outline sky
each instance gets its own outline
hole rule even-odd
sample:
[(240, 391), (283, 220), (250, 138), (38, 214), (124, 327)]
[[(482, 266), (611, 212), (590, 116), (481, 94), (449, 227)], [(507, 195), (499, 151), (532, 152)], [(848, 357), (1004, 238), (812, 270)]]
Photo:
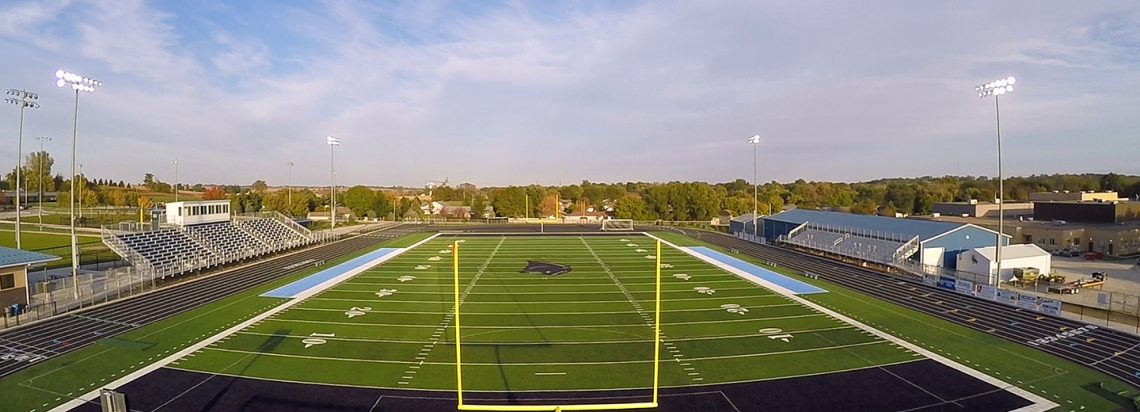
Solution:
[[(57, 68), (103, 81), (102, 88), (79, 96), (77, 156), (88, 177), (140, 182), (145, 172), (173, 182), (176, 159), (180, 182), (249, 184), (258, 179), (277, 185), (294, 185), (326, 185), (330, 174), (329, 134), (344, 141), (333, 153), (338, 184), (423, 186), (430, 179), (484, 186), (635, 181), (726, 181), (752, 178), (754, 154), (760, 181), (861, 181), (884, 177), (997, 174), (995, 99), (978, 99), (976, 85), (1011, 75), (1018, 78), (1014, 93), (999, 98), (1004, 175), (1111, 172), (1140, 175), (1140, 2), (1005, 1), (889, 2), (853, 1), (507, 1), (235, 1), (151, 2), (132, 0), (7, 0), (0, 4), (0, 87), (38, 91), (41, 108), (25, 112), (24, 153), (34, 148), (34, 136), (46, 136), (59, 173), (69, 164), (75, 94), (54, 85)], [(0, 162), (15, 167), (19, 108), (0, 105)], [(753, 148), (746, 140), (757, 133), (763, 140)]]

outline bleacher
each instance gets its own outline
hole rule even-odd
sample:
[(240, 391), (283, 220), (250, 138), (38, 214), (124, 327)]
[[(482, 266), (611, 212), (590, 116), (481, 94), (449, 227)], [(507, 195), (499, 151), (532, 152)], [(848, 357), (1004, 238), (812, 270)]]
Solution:
[(161, 229), (140, 231), (135, 227), (103, 228), (103, 242), (126, 260), (141, 269), (151, 270), (158, 277), (175, 275), (193, 270), (215, 266), (313, 243), (316, 239), (308, 230), (280, 216), (246, 218), (236, 220), (176, 226), (163, 225)]
[(894, 263), (905, 256), (899, 256), (906, 242), (889, 239), (862, 236), (858, 234), (839, 230), (826, 230), (819, 228), (806, 227), (796, 232), (787, 242), (792, 244), (869, 261), (888, 263)]
[(300, 232), (277, 220), (273, 219), (250, 219), (236, 221), (237, 225), (255, 234), (273, 251), (288, 249), (300, 245), (306, 244), (310, 242), (310, 238), (301, 234)]
[(238, 260), (262, 254), (269, 251), (263, 241), (256, 238), (251, 234), (241, 229), (233, 222), (221, 222), (186, 226), (185, 230), (192, 237), (206, 244), (225, 261)]
[(116, 235), (116, 239), (128, 248), (132, 253), (123, 257), (129, 259), (142, 259), (142, 262), (130, 262), (136, 265), (143, 265), (151, 267), (158, 272), (167, 273), (176, 273), (217, 264), (220, 259), (218, 255), (176, 228), (165, 228), (160, 230)]

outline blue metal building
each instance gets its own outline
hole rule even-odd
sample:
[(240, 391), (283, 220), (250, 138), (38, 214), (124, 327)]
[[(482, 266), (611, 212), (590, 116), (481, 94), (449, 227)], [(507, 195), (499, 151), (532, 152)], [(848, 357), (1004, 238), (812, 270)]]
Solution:
[[(793, 209), (763, 217), (761, 221), (761, 236), (768, 241), (782, 241), (812, 247), (861, 258), (875, 257), (878, 262), (909, 260), (925, 264), (950, 268), (955, 268), (958, 254), (969, 249), (991, 246), (996, 242), (996, 231), (969, 224), (897, 218), (813, 210)], [(1002, 244), (1009, 244), (1008, 234)]]

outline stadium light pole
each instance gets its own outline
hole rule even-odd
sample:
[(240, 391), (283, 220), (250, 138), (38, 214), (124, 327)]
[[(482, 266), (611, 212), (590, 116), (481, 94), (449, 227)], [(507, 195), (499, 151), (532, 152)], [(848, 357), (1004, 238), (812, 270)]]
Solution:
[(71, 245), (73, 293), (75, 299), (79, 299), (78, 276), (78, 269), (79, 265), (76, 230), (75, 202), (76, 192), (76, 151), (78, 116), (79, 100), (80, 92), (92, 92), (103, 83), (99, 81), (62, 70), (57, 70), (55, 74), (57, 79), (56, 85), (61, 88), (70, 85), (75, 95), (75, 102), (73, 118), (73, 133), (72, 140), (71, 185), (69, 206), (70, 224), (70, 245)]
[(40, 227), (42, 231), (42, 214), (44, 177), (43, 170), (43, 164), (45, 159), (43, 145), (45, 141), (48, 142), (52, 141), (52, 137), (38, 136), (33, 139), (40, 142), (40, 150), (37, 159), (38, 169), (37, 176), (37, 184), (39, 192), (38, 201), (38, 218)]
[(179, 166), (182, 162), (176, 159), (172, 161), (175, 171), (175, 184), (173, 189), (174, 193), (174, 202), (178, 202), (179, 188)]
[(758, 156), (757, 151), (760, 144), (760, 135), (751, 135), (753, 136), (748, 138), (748, 143), (752, 145), (752, 241), (756, 241), (758, 238), (757, 233), (759, 229), (756, 225), (756, 214), (760, 206), (760, 186), (759, 179), (756, 172), (757, 156)]
[(39, 104), (34, 100), (38, 100), (38, 94), (21, 89), (7, 89), (6, 94), (13, 97), (8, 97), (4, 99), (5, 102), (19, 106), (19, 118), (17, 152), (16, 185), (15, 199), (14, 201), (16, 212), (15, 237), (17, 250), (21, 248), (21, 228), (20, 193), (21, 187), (20, 182), (20, 178), (22, 170), (22, 137), (24, 118), (24, 112), (26, 108), (40, 108)]
[(334, 136), (327, 136), (326, 141), (330, 148), (330, 217), (331, 221), (330, 232), (335, 229), (336, 219), (336, 212), (335, 169), (335, 160), (334, 155), (335, 151), (335, 147), (340, 145), (342, 141)]
[(83, 170), (84, 164), (79, 162), (79, 175), (75, 178), (82, 178), (83, 185), (78, 185), (76, 198), (78, 199), (78, 217), (81, 221), (83, 217), (82, 198), (83, 200), (82, 193), (83, 189), (86, 185), (87, 182), (83, 174)]
[(999, 227), (995, 249), (996, 265), (997, 272), (994, 279), (994, 286), (999, 285), (1002, 266), (1002, 249), (1004, 241), (1004, 183), (1002, 167), (1000, 124), (1000, 106), (999, 101), (1001, 95), (1013, 93), (1016, 80), (1012, 75), (1007, 77), (977, 86), (976, 90), (979, 98), (993, 97), (995, 103), (998, 173), (999, 186), (998, 195)]
[(760, 142), (760, 137), (758, 134), (749, 138), (748, 141), (753, 147), (754, 159), (753, 177), (754, 195), (754, 206), (752, 215), (753, 231), (753, 241), (756, 240), (758, 232), (757, 224), (758, 202), (758, 176), (757, 172), (758, 158), (758, 146)]
[(287, 199), (288, 205), (286, 210), (290, 212), (289, 215), (292, 216), (291, 209), (292, 211), (292, 202), (291, 198), (292, 188), (292, 168), (295, 164), (291, 161), (286, 162), (288, 171), (287, 192)]

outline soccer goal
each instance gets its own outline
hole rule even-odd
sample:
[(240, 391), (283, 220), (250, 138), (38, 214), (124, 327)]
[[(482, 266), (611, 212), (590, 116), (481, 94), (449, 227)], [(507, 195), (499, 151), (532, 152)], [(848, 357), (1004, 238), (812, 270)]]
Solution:
[(633, 219), (606, 219), (602, 221), (601, 230), (606, 231), (634, 231)]
[(463, 411), (550, 411), (554, 412), (575, 411), (621, 410), (655, 408), (659, 407), (660, 369), (660, 353), (661, 343), (660, 339), (661, 297), (661, 240), (656, 242), (655, 267), (655, 292), (652, 331), (653, 335), (645, 343), (653, 345), (651, 400), (647, 402), (582, 404), (531, 404), (515, 405), (493, 404), (475, 404), (464, 401), (463, 377), (461, 313), (460, 270), (460, 242), (454, 242), (451, 246), (452, 251), (454, 312), (456, 385), (456, 390), (458, 402), (457, 409)]

